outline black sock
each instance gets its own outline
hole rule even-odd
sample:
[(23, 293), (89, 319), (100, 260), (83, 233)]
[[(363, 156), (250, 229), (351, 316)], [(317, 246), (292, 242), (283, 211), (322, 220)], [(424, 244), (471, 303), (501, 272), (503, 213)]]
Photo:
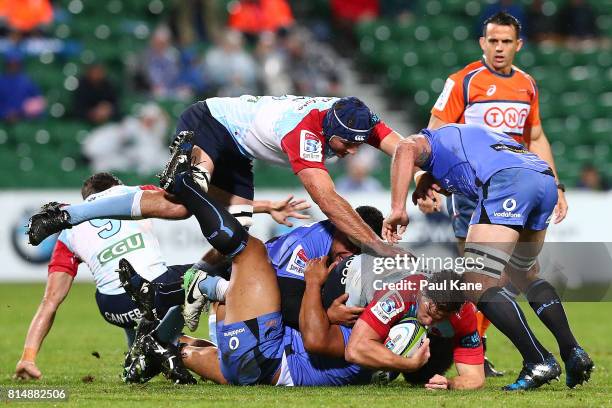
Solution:
[(548, 357), (549, 353), (539, 342), (529, 327), (523, 313), (518, 304), (499, 287), (492, 287), (485, 291), (481, 297), (477, 307), (492, 323), (498, 329), (509, 338), (521, 354), (525, 362), (533, 363), (542, 361)]
[(213, 201), (210, 196), (201, 189), (188, 173), (182, 173), (176, 176), (175, 182), (178, 186), (175, 192), (181, 201), (196, 218), (200, 226), (202, 233), (211, 245), (222, 254), (228, 256), (234, 256), (241, 252), (246, 246), (248, 239), (248, 233), (238, 221), (222, 206)]
[(558, 343), (561, 356), (563, 360), (567, 360), (572, 349), (578, 345), (578, 344), (569, 326), (568, 320), (560, 299), (554, 287), (544, 280), (538, 279), (530, 284), (526, 291), (526, 297), (530, 305), (540, 319), (555, 337)]

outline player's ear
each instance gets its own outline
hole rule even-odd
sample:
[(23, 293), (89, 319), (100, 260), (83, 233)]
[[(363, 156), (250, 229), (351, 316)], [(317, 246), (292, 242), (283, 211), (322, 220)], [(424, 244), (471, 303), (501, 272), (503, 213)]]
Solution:
[(479, 39), (479, 43), (482, 50), (484, 51), (485, 49), (486, 42), (486, 38), (483, 36), (482, 35)]
[(520, 38), (518, 39), (517, 52), (520, 51), (524, 43), (522, 39)]

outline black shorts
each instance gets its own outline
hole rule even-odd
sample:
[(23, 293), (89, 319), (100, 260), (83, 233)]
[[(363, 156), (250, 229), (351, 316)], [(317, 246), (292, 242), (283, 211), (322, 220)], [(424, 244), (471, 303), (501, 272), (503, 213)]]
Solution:
[(176, 133), (183, 131), (193, 131), (195, 136), (194, 144), (206, 152), (214, 162), (214, 169), (211, 184), (229, 193), (253, 201), (254, 194), (252, 161), (241, 153), (230, 133), (218, 120), (213, 117), (204, 101), (199, 101), (187, 108), (181, 115), (177, 124)]
[[(126, 293), (111, 295), (103, 294), (96, 290), (96, 301), (100, 312), (102, 316), (108, 323), (124, 328), (134, 328), (137, 322), (142, 316), (140, 311), (129, 295)], [(183, 274), (192, 265), (175, 265), (168, 266), (168, 270), (153, 281), (153, 283), (162, 284), (161, 295), (158, 289), (155, 298), (155, 308), (158, 316), (162, 318), (171, 307), (182, 304), (184, 299), (184, 294), (181, 287)]]

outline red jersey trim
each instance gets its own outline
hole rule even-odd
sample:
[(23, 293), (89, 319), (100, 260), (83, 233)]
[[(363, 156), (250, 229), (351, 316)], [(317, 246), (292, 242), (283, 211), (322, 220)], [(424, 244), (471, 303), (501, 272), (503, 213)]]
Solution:
[(80, 260), (62, 241), (58, 240), (54, 248), (51, 259), (48, 266), (48, 273), (61, 272), (67, 273), (73, 277), (75, 277), (77, 273)]

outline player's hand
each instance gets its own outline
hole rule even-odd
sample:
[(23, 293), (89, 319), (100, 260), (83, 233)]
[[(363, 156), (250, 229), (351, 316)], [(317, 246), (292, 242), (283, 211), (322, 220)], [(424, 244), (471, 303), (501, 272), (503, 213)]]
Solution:
[(308, 262), (306, 268), (304, 272), (304, 279), (307, 284), (314, 284), (319, 286), (323, 286), (330, 272), (334, 267), (335, 263), (328, 267), (327, 262), (328, 256), (323, 256), (323, 257), (312, 259)]
[(37, 380), (41, 378), (42, 374), (34, 362), (28, 361), (19, 360), (16, 366), (15, 373), (13, 378), (19, 380)]
[(274, 220), (278, 223), (290, 227), (294, 224), (287, 219), (291, 217), (298, 219), (311, 219), (310, 215), (301, 212), (310, 208), (311, 204), (304, 199), (294, 200), (294, 195), (289, 195), (286, 199), (278, 201), (274, 201), (270, 203), (270, 209), (269, 213)]
[(426, 338), (421, 346), (417, 350), (413, 356), (408, 359), (412, 362), (412, 371), (416, 371), (421, 367), (426, 364), (430, 357), (430, 347), (429, 349), (430, 339)]
[(425, 384), (425, 388), (434, 390), (437, 389), (448, 389), (449, 387), (449, 382), (447, 378), (441, 375), (437, 374), (431, 378), (427, 384)]
[(349, 293), (344, 293), (334, 300), (327, 310), (327, 314), (331, 324), (340, 324), (349, 327), (353, 326), (365, 308), (361, 307), (355, 307), (347, 306), (346, 303), (349, 297)]
[(426, 214), (430, 214), (435, 212), (439, 212), (441, 209), (439, 194), (435, 193), (438, 197), (433, 199), (429, 197), (422, 198), (418, 198), (416, 203), (420, 211)]
[(557, 224), (564, 220), (567, 214), (568, 209), (568, 205), (565, 197), (565, 193), (562, 190), (558, 189), (558, 201), (555, 207), (554, 212), (554, 223)]
[(398, 242), (405, 231), (409, 221), (408, 215), (405, 209), (401, 210), (393, 210), (391, 214), (383, 221), (382, 234), (383, 238), (389, 242), (394, 243)]

